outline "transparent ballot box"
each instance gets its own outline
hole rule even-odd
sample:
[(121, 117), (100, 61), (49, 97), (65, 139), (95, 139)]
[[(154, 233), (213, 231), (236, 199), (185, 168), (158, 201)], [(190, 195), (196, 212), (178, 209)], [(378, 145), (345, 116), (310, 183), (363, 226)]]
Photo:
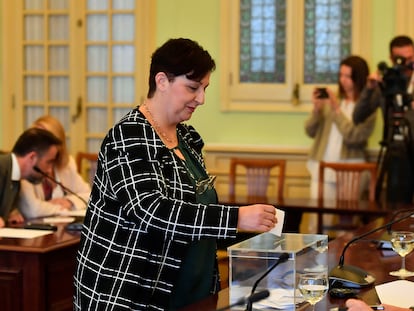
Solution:
[[(273, 310), (278, 309), (293, 310), (304, 302), (297, 286), (299, 275), (305, 273), (328, 273), (328, 235), (286, 233), (279, 237), (271, 233), (263, 233), (234, 245), (228, 247), (229, 262), (230, 304), (234, 304), (238, 301), (251, 295), (253, 286), (255, 294), (264, 290), (269, 290), (270, 296), (253, 304), (253, 310)], [(244, 310), (245, 306), (233, 306), (231, 310)]]

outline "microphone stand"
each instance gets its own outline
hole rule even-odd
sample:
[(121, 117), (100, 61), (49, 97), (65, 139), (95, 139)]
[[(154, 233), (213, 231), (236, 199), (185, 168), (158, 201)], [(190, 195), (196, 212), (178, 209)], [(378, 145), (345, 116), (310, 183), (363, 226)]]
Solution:
[[(255, 282), (252, 288), (251, 292), (251, 296), (253, 296), (256, 289), (260, 281), (263, 279), (280, 264), (288, 260), (289, 258), (289, 254), (287, 253), (282, 253), (279, 257), (277, 261), (258, 279)], [(248, 299), (247, 304), (246, 311), (252, 311), (252, 305), (254, 301), (253, 301), (250, 299)]]
[(87, 206), (87, 201), (80, 196), (76, 193), (70, 189), (65, 186), (60, 182), (51, 176), (44, 172), (39, 168), (36, 166), (32, 167), (35, 171), (39, 173), (46, 178), (52, 181), (58, 185), (66, 192), (71, 194), (75, 196), (79, 199)]
[(348, 242), (345, 246), (340, 257), (338, 266), (332, 269), (329, 274), (329, 278), (333, 285), (339, 279), (352, 281), (361, 278), (365, 281), (362, 284), (352, 283), (352, 286), (346, 286), (342, 284), (343, 287), (350, 287), (359, 288), (371, 285), (375, 282), (375, 278), (367, 273), (367, 272), (357, 267), (348, 265), (349, 266), (344, 265), (344, 259), (345, 253), (348, 247), (355, 242), (367, 236), (383, 229), (389, 228), (391, 226), (396, 223), (409, 218), (414, 214), (412, 211), (411, 213), (402, 217), (393, 220), (384, 225), (373, 229), (365, 233), (355, 237)]
[(252, 294), (247, 298), (241, 298), (234, 303), (222, 308), (216, 309), (216, 311), (223, 311), (231, 308), (235, 306), (239, 306), (245, 304), (246, 302), (251, 303), (256, 302), (268, 297), (270, 294), (268, 290), (264, 290), (254, 294)]

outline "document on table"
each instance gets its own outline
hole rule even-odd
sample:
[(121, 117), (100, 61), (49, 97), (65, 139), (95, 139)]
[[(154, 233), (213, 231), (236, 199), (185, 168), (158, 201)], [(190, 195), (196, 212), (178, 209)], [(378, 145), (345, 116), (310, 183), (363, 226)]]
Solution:
[(43, 222), (46, 223), (54, 224), (57, 223), (71, 223), (75, 221), (76, 219), (74, 218), (76, 217), (55, 216), (57, 217), (47, 217), (43, 218)]
[(284, 223), (285, 211), (276, 208), (276, 214), (277, 222), (274, 228), (268, 232), (280, 237), (282, 235), (282, 231)]
[(0, 237), (11, 238), (25, 238), (27, 239), (34, 238), (49, 234), (54, 233), (54, 231), (48, 230), (36, 230), (32, 229), (14, 228), (0, 228)]
[(414, 306), (414, 297), (409, 293), (414, 293), (414, 282), (405, 280), (398, 280), (394, 281), (375, 286), (376, 290), (381, 303), (393, 305), (404, 308), (409, 308), (410, 306)]
[(84, 217), (86, 213), (86, 209), (82, 209), (78, 210), (66, 210), (58, 212), (58, 215), (61, 216), (71, 216), (75, 217), (79, 216), (80, 217)]

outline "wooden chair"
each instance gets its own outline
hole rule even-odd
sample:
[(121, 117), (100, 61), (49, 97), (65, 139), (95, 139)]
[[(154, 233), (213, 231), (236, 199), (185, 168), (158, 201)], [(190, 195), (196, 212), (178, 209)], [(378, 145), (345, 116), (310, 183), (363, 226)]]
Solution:
[(78, 152), (76, 156), (76, 161), (78, 172), (83, 176), (87, 176), (86, 180), (90, 183), (91, 187), (92, 186), (97, 167), (98, 154), (94, 153)]
[[(319, 167), (318, 190), (318, 200), (323, 203), (324, 197), (324, 185), (325, 169), (331, 169), (335, 172), (336, 180), (336, 201), (342, 204), (350, 203), (361, 200), (361, 188), (364, 177), (367, 171), (370, 173), (368, 191), (368, 201), (375, 202), (375, 191), (377, 179), (377, 167), (376, 163), (341, 163), (325, 162), (321, 161)], [(339, 216), (339, 223), (329, 226), (323, 225), (322, 229), (335, 231), (344, 230), (353, 230), (357, 228), (357, 225), (352, 222), (352, 215)], [(321, 214), (318, 214), (318, 220), (321, 225), (323, 220)]]
[(268, 198), (268, 188), (270, 183), (271, 169), (279, 167), (277, 187), (277, 193), (274, 194), (275, 199), (283, 200), (283, 194), (285, 174), (286, 164), (286, 160), (279, 159), (231, 158), (230, 160), (229, 191), (229, 198), (230, 202), (236, 202), (236, 196), (235, 192), (236, 184), (236, 172), (238, 167), (244, 167), (246, 171), (247, 203), (267, 202)]
[(339, 163), (325, 162), (321, 161), (319, 168), (318, 191), (318, 198), (323, 200), (324, 192), (324, 172), (326, 168), (334, 170), (337, 179), (336, 186), (337, 191), (336, 194), (337, 200), (353, 201), (361, 199), (360, 194), (361, 184), (363, 173), (368, 171), (370, 175), (368, 198), (369, 201), (375, 201), (375, 190), (377, 179), (377, 167), (376, 163)]

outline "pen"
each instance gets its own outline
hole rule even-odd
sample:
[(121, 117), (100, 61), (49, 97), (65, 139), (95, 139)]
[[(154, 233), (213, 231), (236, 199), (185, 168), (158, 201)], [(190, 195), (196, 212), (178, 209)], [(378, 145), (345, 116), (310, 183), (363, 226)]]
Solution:
[[(385, 310), (384, 306), (380, 305), (370, 305), (369, 307), (373, 310)], [(330, 311), (345, 311), (349, 309), (346, 307), (334, 307), (336, 308), (331, 308)]]

